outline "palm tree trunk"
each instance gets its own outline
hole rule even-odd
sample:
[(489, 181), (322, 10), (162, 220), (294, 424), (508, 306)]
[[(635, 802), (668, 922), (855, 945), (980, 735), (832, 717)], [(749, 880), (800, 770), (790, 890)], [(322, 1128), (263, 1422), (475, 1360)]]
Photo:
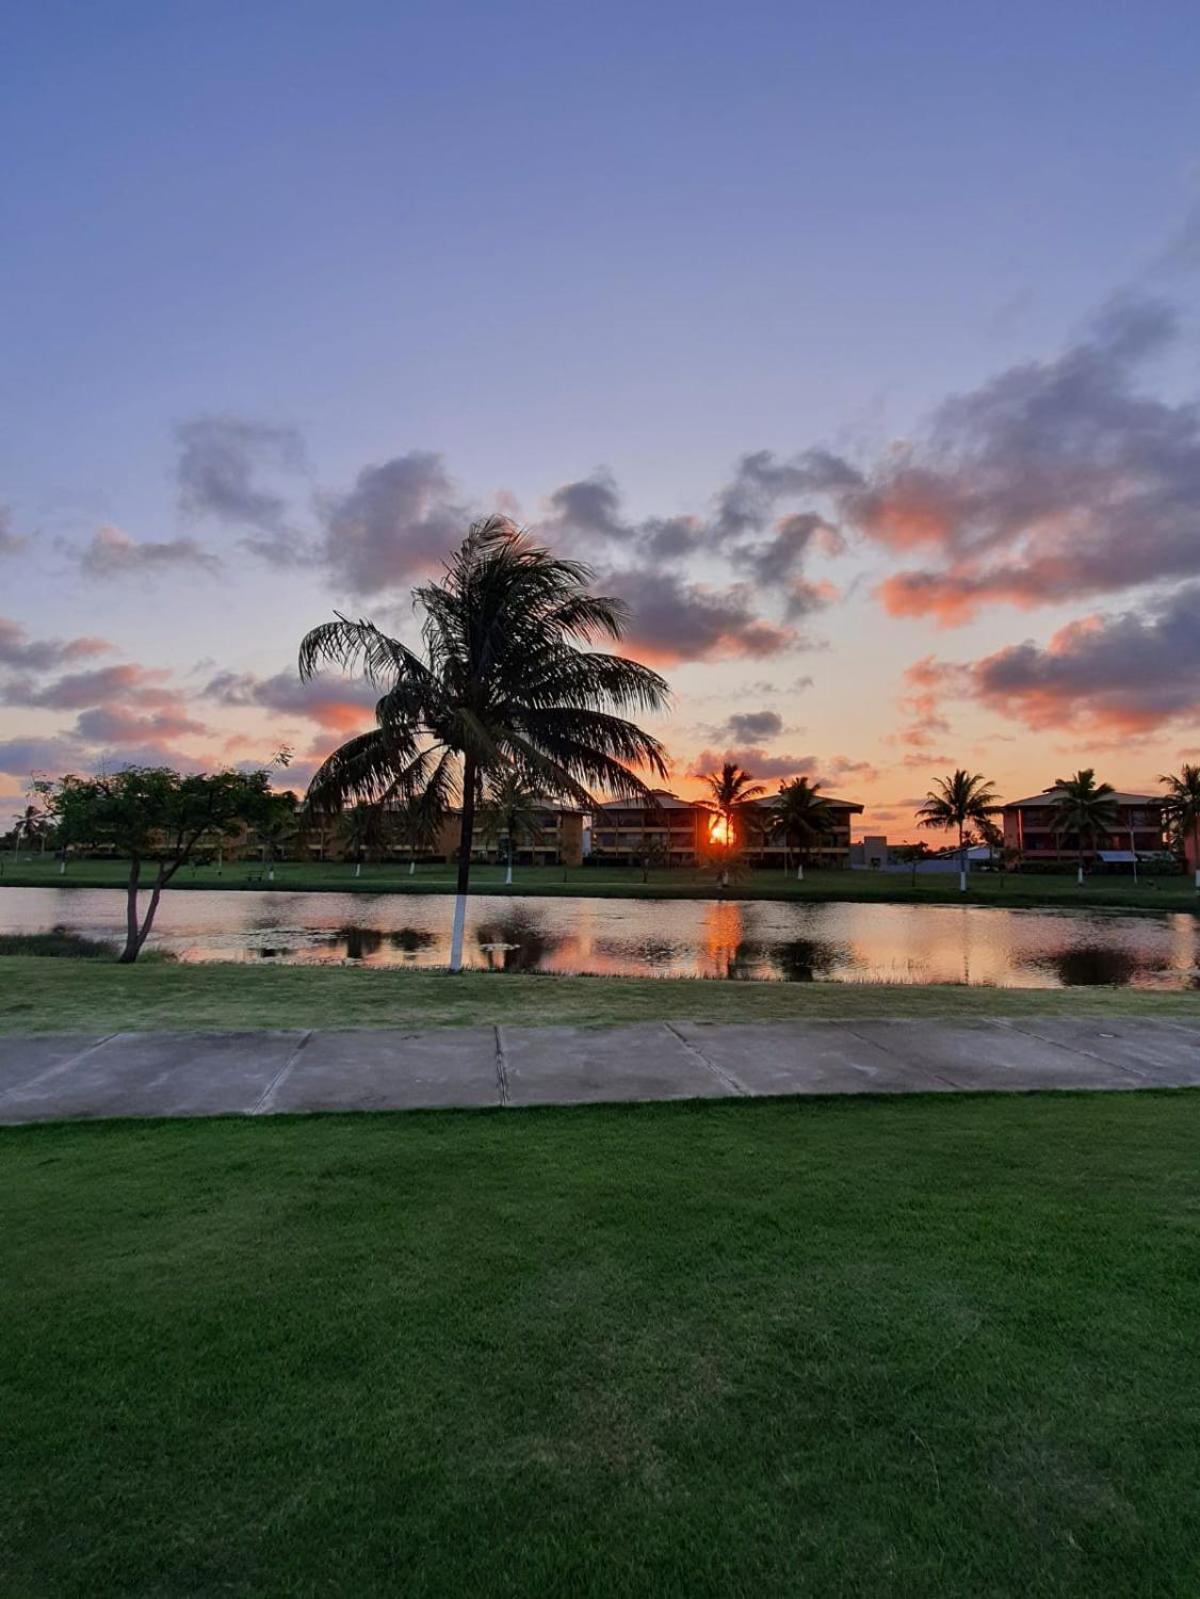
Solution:
[(462, 970), (462, 952), (475, 817), (477, 762), (473, 755), (464, 755), (463, 776), (463, 800), (458, 857), (456, 891), (449, 968), (453, 974)]
[(967, 873), (966, 854), (963, 827), (960, 823), (959, 828), (960, 891), (965, 894), (967, 888)]

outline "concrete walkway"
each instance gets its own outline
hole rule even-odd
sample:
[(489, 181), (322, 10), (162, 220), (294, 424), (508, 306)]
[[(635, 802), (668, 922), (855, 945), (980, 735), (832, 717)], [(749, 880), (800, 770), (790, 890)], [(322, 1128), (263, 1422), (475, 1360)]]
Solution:
[(1119, 1089), (1200, 1085), (1200, 1024), (1136, 1019), (1023, 1018), (982, 1022), (890, 1021), (730, 1024), (680, 1022), (628, 1025), (603, 1029), (496, 1027), (423, 1031), (176, 1033), (0, 1037), (0, 1123), (55, 1119), (515, 1106), (789, 1094), (944, 1092), (960, 1090)]

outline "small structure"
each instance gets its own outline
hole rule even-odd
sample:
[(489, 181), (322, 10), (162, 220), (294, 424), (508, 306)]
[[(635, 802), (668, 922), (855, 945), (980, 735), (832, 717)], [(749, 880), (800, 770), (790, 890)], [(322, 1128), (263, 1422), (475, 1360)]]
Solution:
[(880, 870), (888, 868), (893, 862), (886, 835), (867, 835), (851, 845), (849, 860), (851, 867)]

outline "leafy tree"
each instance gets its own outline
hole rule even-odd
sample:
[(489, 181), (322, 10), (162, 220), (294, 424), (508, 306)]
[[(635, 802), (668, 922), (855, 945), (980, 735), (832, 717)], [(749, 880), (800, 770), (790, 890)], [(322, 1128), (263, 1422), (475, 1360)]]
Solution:
[(1178, 774), (1165, 774), (1158, 779), (1168, 790), (1163, 807), (1173, 834), (1181, 853), (1186, 856), (1185, 842), (1190, 839), (1193, 849), (1193, 862), (1195, 870), (1195, 886), (1200, 891), (1200, 765), (1185, 764)]
[(1078, 855), (1077, 881), (1082, 885), (1084, 878), (1085, 847), (1089, 845), (1095, 851), (1116, 825), (1119, 807), (1112, 784), (1096, 782), (1094, 768), (1080, 769), (1068, 779), (1056, 779), (1054, 785), (1056, 791), (1047, 804), (1052, 817), (1052, 830), (1061, 841), (1071, 835), (1075, 836)]
[(828, 837), (832, 830), (832, 810), (828, 799), (819, 792), (819, 784), (810, 784), (806, 776), (781, 784), (773, 821), (774, 830), (783, 836), (785, 847), (796, 847), (801, 857), (797, 865), (797, 880), (803, 880), (804, 865), (814, 843)]
[(385, 803), (431, 789), (443, 805), (456, 793), (462, 803), (450, 969), (461, 970), (463, 934), (477, 803), (483, 781), (510, 770), (539, 793), (594, 806), (588, 785), (600, 785), (616, 795), (642, 795), (647, 788), (633, 766), (666, 776), (665, 754), (659, 741), (619, 713), (663, 710), (669, 694), (662, 677), (638, 663), (591, 647), (599, 638), (620, 638), (625, 612), (621, 602), (589, 593), (590, 568), (540, 549), (503, 517), (474, 524), (440, 581), (415, 589), (414, 602), (424, 613), (422, 655), (367, 621), (343, 617), (312, 630), (301, 643), (299, 667), (305, 679), (330, 662), (347, 669), (358, 667), (383, 691), (376, 707), (376, 726), (335, 751), (312, 778), (310, 800), (337, 811), (351, 798)]
[(747, 817), (757, 813), (753, 801), (767, 792), (764, 785), (755, 781), (752, 775), (732, 762), (725, 762), (719, 771), (708, 774), (703, 779), (709, 791), (709, 797), (703, 802), (719, 821), (719, 826), (710, 833), (710, 840), (723, 850), (720, 884), (727, 887), (729, 879), (729, 856), (739, 843), (739, 828), (744, 839)]
[(483, 799), (482, 814), (484, 836), (490, 843), (505, 844), (506, 873), (505, 882), (510, 885), (513, 880), (513, 854), (519, 842), (531, 842), (540, 835), (541, 826), (536, 795), (524, 785), (518, 772), (509, 770), (495, 774), (489, 779)]
[[(110, 848), (128, 859), (126, 939), (120, 962), (135, 962), (152, 928), (161, 893), (206, 836), (235, 837), (245, 826), (258, 827), (276, 799), (270, 792), (271, 773), (264, 769), (248, 773), (231, 771), (185, 776), (168, 768), (131, 767), (115, 774), (86, 777), (68, 775), (48, 786), (48, 807), (57, 824), (61, 843)], [(139, 900), (143, 871), (149, 865), (156, 867), (144, 915)]]
[(953, 774), (936, 780), (924, 803), (917, 812), (920, 827), (957, 831), (960, 872), (960, 891), (965, 893), (967, 886), (966, 830), (972, 824), (983, 828), (997, 808), (997, 796), (988, 779), (979, 774), (973, 775), (962, 769), (956, 769)]

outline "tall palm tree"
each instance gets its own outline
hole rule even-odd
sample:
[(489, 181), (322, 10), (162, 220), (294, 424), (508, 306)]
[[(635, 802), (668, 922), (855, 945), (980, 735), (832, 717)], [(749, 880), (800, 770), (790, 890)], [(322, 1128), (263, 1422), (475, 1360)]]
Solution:
[(753, 801), (767, 792), (764, 785), (755, 781), (752, 775), (733, 762), (726, 761), (717, 772), (707, 774), (703, 779), (709, 790), (709, 798), (703, 803), (720, 821), (719, 828), (711, 835), (724, 849), (720, 879), (721, 887), (727, 886), (729, 854), (737, 842), (739, 820), (744, 823), (748, 813), (753, 810)]
[(276, 859), (300, 831), (296, 814), (296, 801), (293, 793), (287, 791), (273, 796), (265, 815), (256, 828), (257, 837), (263, 853), (263, 862), (267, 869), (267, 881), (274, 881)]
[(1158, 779), (1168, 790), (1163, 803), (1163, 808), (1186, 859), (1186, 842), (1189, 838), (1192, 844), (1195, 887), (1200, 891), (1200, 765), (1184, 764), (1179, 774), (1164, 774)]
[(1078, 853), (1077, 881), (1081, 886), (1084, 881), (1085, 845), (1090, 844), (1093, 850), (1099, 848), (1099, 842), (1113, 830), (1117, 821), (1119, 808), (1114, 789), (1109, 783), (1096, 783), (1094, 767), (1080, 770), (1067, 779), (1056, 779), (1053, 785), (1055, 792), (1047, 803), (1052, 817), (1052, 830), (1061, 840), (1071, 834), (1075, 835)]
[(360, 803), (351, 807), (342, 815), (339, 831), (346, 850), (356, 858), (355, 877), (360, 877), (364, 858), (377, 848), (382, 838), (383, 812), (380, 806)]
[(506, 868), (505, 883), (510, 886), (513, 880), (513, 854), (519, 842), (535, 840), (541, 830), (536, 796), (524, 784), (518, 772), (508, 771), (492, 775), (483, 798), (483, 816), (485, 837), (499, 846), (502, 840), (505, 846)]
[(972, 824), (979, 826), (990, 823), (990, 816), (997, 808), (997, 795), (990, 785), (990, 780), (979, 774), (970, 774), (962, 769), (956, 769), (953, 774), (936, 780), (925, 801), (916, 813), (921, 827), (957, 831), (960, 872), (960, 892), (965, 892), (967, 887), (966, 830)]
[(375, 727), (334, 751), (315, 774), (308, 793), (314, 801), (338, 810), (348, 798), (384, 802), (431, 790), (441, 803), (456, 793), (462, 805), (450, 969), (461, 970), (464, 920), (477, 801), (483, 780), (510, 769), (540, 793), (593, 807), (589, 784), (623, 795), (643, 795), (647, 786), (632, 768), (638, 766), (665, 777), (665, 753), (660, 743), (621, 712), (664, 710), (669, 692), (664, 679), (640, 663), (590, 647), (600, 638), (619, 639), (626, 611), (620, 601), (590, 594), (591, 569), (537, 547), (505, 518), (496, 517), (474, 524), (440, 580), (414, 590), (414, 602), (424, 613), (421, 654), (367, 622), (341, 616), (307, 633), (300, 647), (299, 672), (306, 680), (327, 662), (347, 669), (359, 667), (380, 690)]
[(445, 796), (433, 787), (422, 791), (410, 792), (402, 796), (386, 814), (394, 818), (398, 832), (409, 849), (409, 876), (415, 875), (417, 852), (437, 841), (446, 817)]
[(783, 836), (786, 847), (794, 844), (800, 856), (797, 866), (797, 880), (803, 880), (805, 857), (810, 851), (813, 843), (826, 837), (832, 832), (832, 812), (828, 799), (819, 792), (820, 784), (810, 784), (805, 776), (792, 781), (781, 783), (773, 821), (773, 830)]

